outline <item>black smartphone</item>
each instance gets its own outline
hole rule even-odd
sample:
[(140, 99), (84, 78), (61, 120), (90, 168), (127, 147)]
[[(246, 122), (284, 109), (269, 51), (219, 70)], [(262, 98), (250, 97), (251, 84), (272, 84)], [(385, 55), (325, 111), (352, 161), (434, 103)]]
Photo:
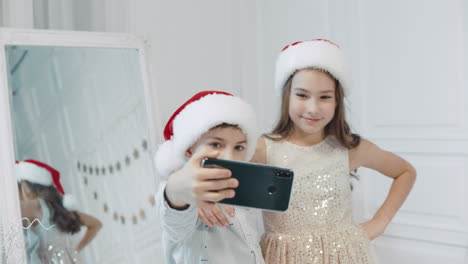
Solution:
[(235, 189), (235, 197), (226, 199), (219, 202), (224, 204), (256, 208), (265, 210), (285, 212), (288, 209), (293, 183), (294, 174), (292, 170), (285, 168), (253, 163), (219, 159), (205, 158), (202, 162), (202, 167), (221, 167), (231, 170), (232, 176), (239, 181), (239, 186)]

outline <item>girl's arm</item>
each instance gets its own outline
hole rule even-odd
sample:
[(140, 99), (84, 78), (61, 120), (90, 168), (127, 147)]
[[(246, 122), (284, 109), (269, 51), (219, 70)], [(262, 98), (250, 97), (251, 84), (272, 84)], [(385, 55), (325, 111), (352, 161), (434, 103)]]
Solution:
[(87, 228), (86, 233), (78, 244), (76, 248), (77, 251), (79, 252), (93, 240), (97, 233), (102, 227), (102, 225), (101, 221), (94, 217), (80, 212), (77, 212), (82, 222)]
[(383, 233), (385, 229), (402, 205), (411, 190), (416, 178), (416, 171), (410, 163), (393, 153), (381, 149), (376, 145), (362, 138), (361, 143), (357, 148), (350, 151), (350, 172), (360, 167), (366, 167), (377, 171), (393, 179), (392, 185), (385, 201), (375, 214), (372, 219), (362, 224), (370, 239), (374, 239)]

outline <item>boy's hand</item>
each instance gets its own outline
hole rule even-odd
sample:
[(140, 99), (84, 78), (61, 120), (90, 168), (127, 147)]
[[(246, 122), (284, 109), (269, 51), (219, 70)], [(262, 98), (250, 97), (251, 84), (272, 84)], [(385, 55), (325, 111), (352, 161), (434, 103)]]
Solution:
[(224, 199), (234, 197), (234, 188), (238, 186), (237, 180), (230, 178), (231, 174), (229, 170), (221, 168), (205, 168), (201, 167), (201, 163), (204, 158), (217, 158), (220, 152), (211, 150), (207, 147), (200, 146), (198, 149), (186, 163), (183, 168), (176, 172), (169, 177), (165, 192), (169, 204), (174, 208), (178, 209), (186, 207), (189, 204), (195, 204), (198, 208), (207, 209), (212, 207), (214, 203)]
[[(211, 208), (205, 208), (203, 209), (199, 208), (198, 213), (199, 218), (207, 225), (211, 227), (215, 225), (222, 227), (226, 226), (230, 224), (228, 220), (225, 216), (219, 205), (215, 204), (213, 204)], [(232, 217), (236, 216), (235, 215), (235, 212), (233, 207), (223, 205), (223, 207), (228, 214)]]

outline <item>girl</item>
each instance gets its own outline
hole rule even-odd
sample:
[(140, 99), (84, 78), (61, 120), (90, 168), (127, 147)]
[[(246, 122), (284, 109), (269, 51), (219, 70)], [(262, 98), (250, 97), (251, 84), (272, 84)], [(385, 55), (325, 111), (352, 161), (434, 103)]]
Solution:
[[(17, 177), (21, 180), (21, 197), (22, 195), (21, 208), (22, 216), (28, 219), (30, 223), (23, 223), (26, 227), (36, 219), (40, 220), (40, 225), (36, 220), (29, 232), (33, 232), (33, 234), (26, 236), (26, 247), (28, 251), (28, 259), (30, 264), (43, 263), (78, 263), (77, 253), (92, 241), (102, 226), (101, 222), (97, 219), (93, 217), (75, 210), (69, 210), (71, 205), (70, 197), (64, 194), (63, 189), (60, 183), (60, 174), (58, 171), (46, 164), (35, 160), (24, 160), (16, 164)], [(68, 234), (74, 234), (80, 231), (82, 225), (87, 227), (86, 233), (75, 248), (71, 247)], [(40, 241), (28, 241), (28, 238), (38, 237)]]
[[(281, 115), (278, 122), (271, 133), (260, 139), (254, 161), (293, 169), (295, 173), (293, 191), (288, 211), (284, 213), (264, 212), (265, 233), (261, 242), (262, 250), (266, 263), (351, 263), (356, 264), (376, 262), (371, 246), (370, 241), (381, 235), (408, 195), (416, 177), (415, 169), (406, 161), (397, 155), (383, 150), (369, 141), (351, 132), (345, 118), (344, 97), (350, 86), (340, 46), (327, 40), (317, 39), (310, 41), (296, 42), (284, 48), (278, 58), (276, 63), (275, 84), (277, 91), (282, 93)], [(353, 222), (351, 208), (350, 173), (361, 167), (367, 167), (394, 179), (388, 197), (371, 220), (358, 225)]]

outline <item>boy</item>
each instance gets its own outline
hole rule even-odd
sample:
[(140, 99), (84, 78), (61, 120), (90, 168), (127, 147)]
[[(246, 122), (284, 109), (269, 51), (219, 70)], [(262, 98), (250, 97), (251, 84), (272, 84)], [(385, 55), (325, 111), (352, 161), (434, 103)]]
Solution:
[(239, 98), (228, 93), (215, 91), (205, 91), (197, 94), (190, 99), (171, 116), (164, 130), (165, 141), (156, 152), (156, 166), (161, 175), (165, 176), (173, 173), (166, 182), (162, 183), (156, 196), (158, 203), (163, 236), (163, 243), (168, 263), (264, 263), (259, 245), (255, 213), (253, 209), (236, 208), (236, 218), (228, 217), (231, 223), (225, 228), (205, 225), (198, 217), (198, 208), (208, 208), (215, 202), (235, 195), (234, 189), (239, 184), (236, 179), (230, 178), (230, 170), (215, 168), (201, 168), (200, 162), (207, 157), (243, 161), (250, 160), (254, 154), (258, 136), (255, 114), (251, 106)]

